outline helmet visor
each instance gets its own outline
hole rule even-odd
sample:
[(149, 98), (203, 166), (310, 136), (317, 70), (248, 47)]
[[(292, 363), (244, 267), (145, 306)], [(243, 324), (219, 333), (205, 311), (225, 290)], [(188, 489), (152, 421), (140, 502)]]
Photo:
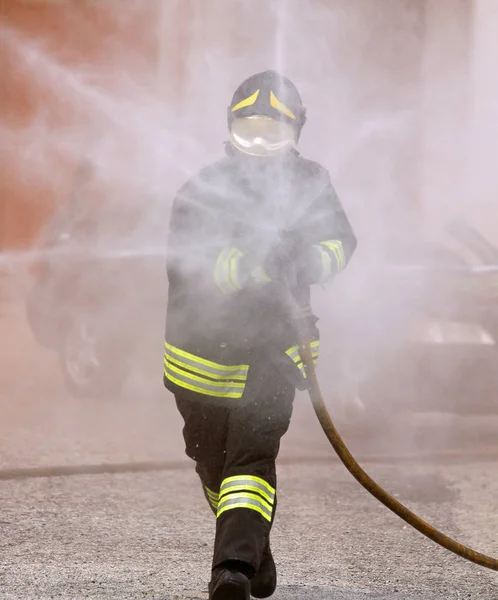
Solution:
[(257, 115), (247, 117), (237, 118), (232, 122), (230, 134), (230, 141), (241, 152), (255, 156), (271, 156), (293, 148), (296, 143), (296, 137), (294, 129), (291, 124), (281, 121), (277, 121), (267, 116)]

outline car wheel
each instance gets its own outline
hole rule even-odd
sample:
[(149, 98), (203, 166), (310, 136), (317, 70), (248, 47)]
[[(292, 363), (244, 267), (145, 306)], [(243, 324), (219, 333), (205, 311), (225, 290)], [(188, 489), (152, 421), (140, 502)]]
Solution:
[(381, 400), (381, 396), (376, 390), (372, 389), (371, 379), (368, 375), (368, 370), (362, 367), (356, 357), (349, 357), (346, 352), (337, 362), (332, 381), (329, 385), (330, 408), (331, 414), (341, 431), (350, 436), (363, 438), (375, 436), (379, 430), (388, 426), (391, 417), (389, 409)]
[(102, 338), (97, 321), (84, 312), (73, 317), (67, 328), (63, 345), (59, 352), (59, 359), (67, 388), (74, 396), (86, 398), (91, 397), (113, 398), (121, 395), (128, 370), (128, 366), (121, 355), (116, 355), (116, 342)]

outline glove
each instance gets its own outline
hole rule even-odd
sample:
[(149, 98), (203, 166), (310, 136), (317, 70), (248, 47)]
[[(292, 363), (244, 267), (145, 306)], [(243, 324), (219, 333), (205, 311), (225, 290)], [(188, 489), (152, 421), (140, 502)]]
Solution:
[(315, 248), (311, 245), (297, 232), (284, 231), (281, 235), (281, 242), (270, 251), (265, 261), (264, 266), (265, 271), (270, 278), (275, 281), (287, 278), (291, 279), (295, 276), (297, 285), (304, 285), (308, 286), (315, 282), (319, 276), (320, 262), (320, 257)]

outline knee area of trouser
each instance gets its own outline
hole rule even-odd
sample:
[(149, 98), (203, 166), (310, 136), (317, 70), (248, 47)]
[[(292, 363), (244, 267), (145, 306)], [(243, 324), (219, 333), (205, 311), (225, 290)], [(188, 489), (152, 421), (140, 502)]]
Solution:
[(257, 393), (253, 391), (245, 397), (243, 402), (230, 413), (229, 421), (232, 429), (242, 436), (255, 434), (258, 438), (270, 436), (278, 439), (284, 435), (289, 427), (293, 411), (294, 391), (287, 390), (279, 392), (270, 393), (266, 392)]
[(185, 451), (186, 455), (207, 470), (216, 470), (219, 465), (223, 465), (224, 461), (225, 461), (226, 451), (223, 449), (214, 445), (203, 443), (202, 440), (193, 437), (184, 439), (185, 445)]
[(219, 491), (223, 473), (223, 462), (209, 463), (197, 462), (195, 468), (196, 472), (201, 480), (204, 486), (206, 486), (214, 491)]

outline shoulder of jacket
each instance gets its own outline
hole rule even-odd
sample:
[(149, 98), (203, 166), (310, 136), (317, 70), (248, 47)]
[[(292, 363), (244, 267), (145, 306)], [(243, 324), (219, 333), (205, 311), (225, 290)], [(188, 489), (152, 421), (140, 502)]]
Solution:
[(229, 168), (231, 162), (229, 157), (225, 156), (205, 167), (198, 172), (198, 177), (204, 177), (206, 178), (219, 176), (220, 174), (224, 174)]
[(188, 180), (180, 189), (180, 191), (186, 191), (192, 189), (194, 189), (200, 185), (210, 183), (208, 182), (216, 181), (227, 176), (227, 173), (229, 169), (229, 160), (225, 157), (213, 163), (204, 167)]
[(226, 177), (227, 169), (227, 160), (223, 158), (215, 162), (202, 168), (194, 175), (189, 178), (178, 190), (176, 194), (176, 198), (187, 198), (192, 194), (196, 194), (201, 190), (205, 189), (211, 183), (218, 183), (222, 178)]
[(335, 196), (335, 189), (332, 183), (329, 171), (319, 163), (305, 158), (299, 155), (294, 170), (297, 179), (305, 189), (307, 193), (315, 197), (319, 196), (323, 193), (331, 193)]
[(330, 174), (328, 170), (324, 166), (317, 162), (303, 157), (302, 155), (298, 155), (297, 160), (298, 170), (305, 175), (309, 176), (310, 178), (314, 178), (325, 181), (330, 181)]

